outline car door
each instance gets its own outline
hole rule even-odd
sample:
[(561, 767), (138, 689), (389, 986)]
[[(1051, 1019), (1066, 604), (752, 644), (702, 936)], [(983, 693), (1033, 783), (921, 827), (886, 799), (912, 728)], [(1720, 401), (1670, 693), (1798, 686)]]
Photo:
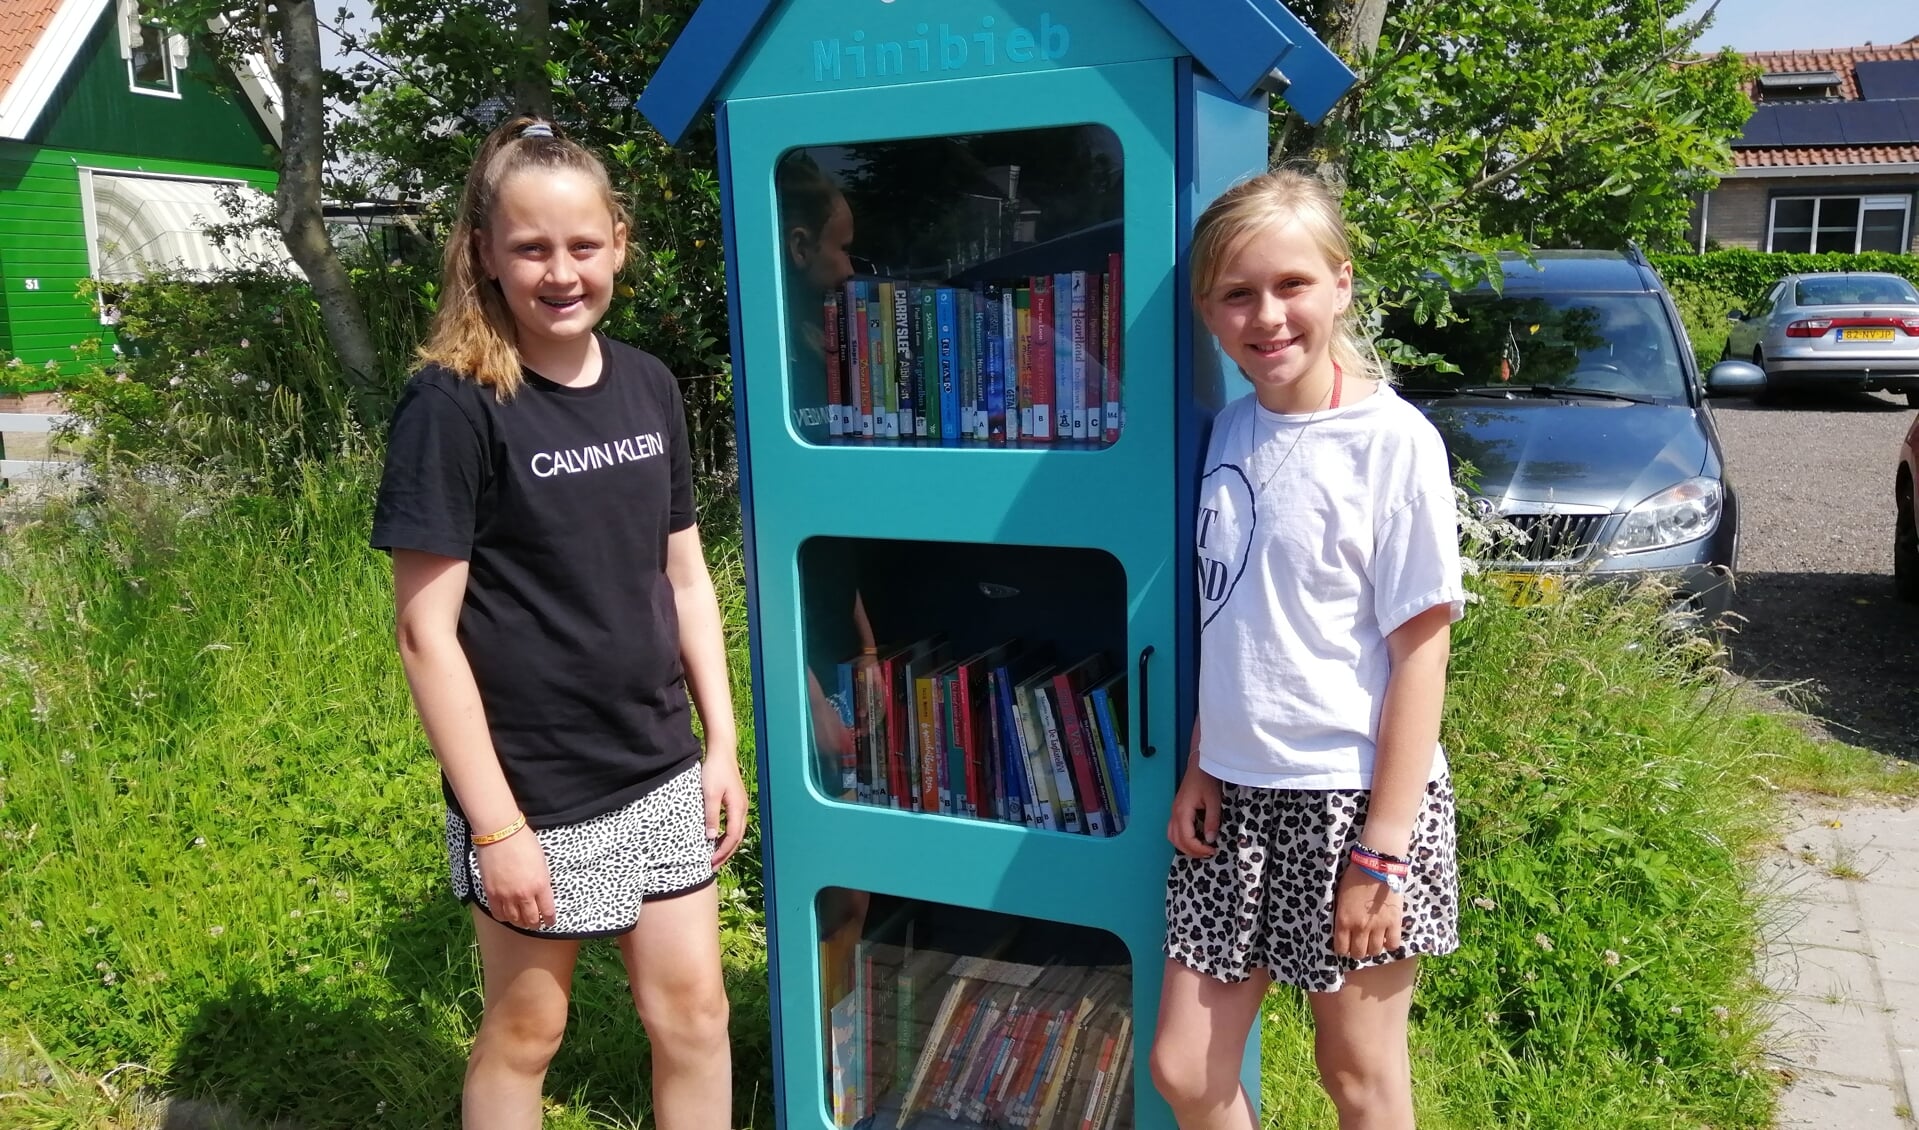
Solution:
[(1725, 354), (1729, 359), (1750, 360), (1764, 335), (1768, 321), (1786, 289), (1786, 283), (1782, 281), (1774, 286), (1758, 306), (1732, 325)]

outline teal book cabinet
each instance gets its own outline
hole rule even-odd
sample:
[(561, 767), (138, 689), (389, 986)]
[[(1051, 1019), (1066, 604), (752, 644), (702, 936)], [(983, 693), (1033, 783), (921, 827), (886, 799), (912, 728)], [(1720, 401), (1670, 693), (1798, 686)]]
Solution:
[(1146, 1071), (1162, 968), (1165, 828), (1192, 718), (1197, 632), (1191, 514), (1206, 421), (1238, 388), (1196, 329), (1186, 293), (1186, 248), (1195, 213), (1223, 188), (1266, 167), (1269, 97), (1278, 92), (1309, 119), (1325, 113), (1353, 76), (1276, 0), (708, 0), (691, 19), (639, 102), (671, 141), (710, 107), (718, 124), (747, 562), (778, 1114), (785, 1130), (867, 1127), (1171, 1128)]

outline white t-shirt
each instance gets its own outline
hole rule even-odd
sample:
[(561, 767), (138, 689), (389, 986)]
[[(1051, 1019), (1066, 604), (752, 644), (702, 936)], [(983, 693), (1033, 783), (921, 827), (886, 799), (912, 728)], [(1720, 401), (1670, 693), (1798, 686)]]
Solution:
[[(1382, 384), (1371, 396), (1320, 413), (1280, 414), (1265, 410), (1250, 394), (1228, 406), (1215, 421), (1200, 491), (1197, 538), (1202, 630), (1198, 709), (1201, 722), (1200, 766), (1221, 780), (1244, 785), (1300, 789), (1370, 789), (1376, 738), (1390, 667), (1386, 636), (1418, 613), (1448, 604), (1456, 621), (1464, 609), (1454, 495), (1442, 440), (1423, 414)], [(1433, 777), (1445, 772), (1443, 749), (1435, 754)]]

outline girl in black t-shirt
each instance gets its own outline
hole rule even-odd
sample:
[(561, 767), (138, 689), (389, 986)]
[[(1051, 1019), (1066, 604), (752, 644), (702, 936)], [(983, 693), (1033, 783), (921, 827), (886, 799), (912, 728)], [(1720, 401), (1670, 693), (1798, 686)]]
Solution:
[[(653, 1050), (653, 1108), (663, 1130), (730, 1127), (731, 1072), (714, 875), (741, 841), (747, 819), (720, 614), (695, 523), (684, 413), (674, 377), (653, 357), (595, 334), (625, 255), (628, 222), (600, 161), (545, 122), (520, 116), (488, 136), (469, 175), (446, 255), (441, 309), (394, 418), (372, 543), (393, 553), (399, 647), (415, 704), (444, 774), (447, 846), (455, 894), (471, 904), (483, 964), (484, 1011), (465, 1079), (465, 1127), (538, 1127), (544, 1074), (563, 1032), (580, 938), (616, 936)], [(706, 739), (703, 753), (691, 724), (696, 709)]]

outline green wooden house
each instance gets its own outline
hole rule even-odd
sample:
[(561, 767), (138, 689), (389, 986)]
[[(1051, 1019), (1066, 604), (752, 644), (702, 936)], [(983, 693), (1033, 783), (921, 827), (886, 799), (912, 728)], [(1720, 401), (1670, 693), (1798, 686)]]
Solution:
[[(206, 43), (170, 34), (147, 19), (139, 0), (3, 0), (0, 4), (0, 364), (12, 365), (5, 384), (50, 386), (79, 368), (74, 347), (92, 338), (111, 342), (113, 311), (82, 290), (85, 280), (98, 279), (109, 296), (113, 285), (158, 264), (203, 269), (226, 265), (234, 252), (217, 247), (201, 229), (227, 218), (222, 185), (272, 190), (280, 125), (280, 96), (264, 64), (256, 59), (232, 70), (217, 63)], [(261, 253), (285, 254), (264, 244)]]

